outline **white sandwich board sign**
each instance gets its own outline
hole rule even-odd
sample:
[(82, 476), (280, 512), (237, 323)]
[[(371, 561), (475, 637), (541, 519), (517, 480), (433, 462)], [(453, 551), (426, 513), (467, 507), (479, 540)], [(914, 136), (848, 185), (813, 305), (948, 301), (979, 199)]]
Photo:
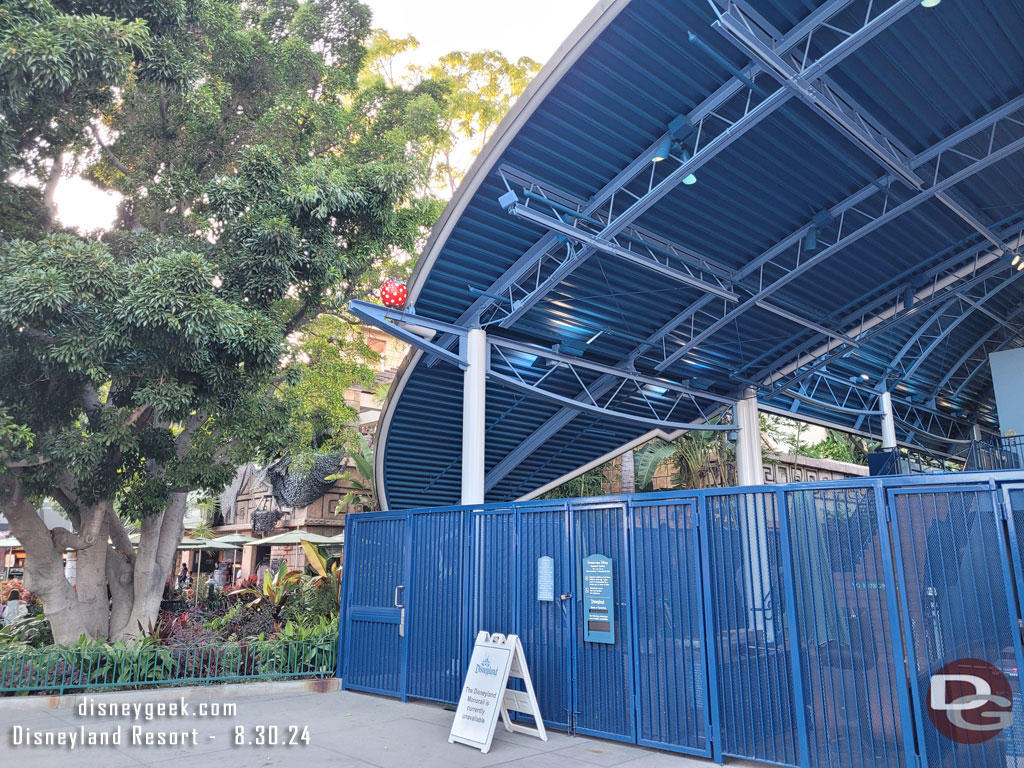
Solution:
[[(547, 742), (547, 738), (521, 643), (517, 635), (490, 634), (482, 631), (477, 636), (449, 738), (449, 743), (462, 743), (478, 748), (485, 754), (490, 749), (499, 713), (506, 731), (533, 735)], [(511, 722), (509, 714), (511, 710), (531, 715), (534, 719), (534, 726)], [(525, 690), (520, 691), (507, 688), (510, 677), (523, 680)]]

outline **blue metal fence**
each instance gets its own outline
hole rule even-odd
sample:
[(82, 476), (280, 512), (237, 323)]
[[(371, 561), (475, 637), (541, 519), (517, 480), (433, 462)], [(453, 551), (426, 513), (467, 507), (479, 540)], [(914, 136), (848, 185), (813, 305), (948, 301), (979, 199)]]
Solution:
[[(1024, 712), (1017, 670), (1022, 666), (1021, 617), (1024, 606), (1024, 471), (891, 477), (847, 481), (362, 514), (348, 518), (341, 673), (344, 687), (454, 703), (474, 638), (479, 629), (521, 635), (547, 726), (719, 759), (737, 757), (790, 766), (1007, 766), (1024, 765)], [(948, 663), (963, 658), (984, 660), (999, 669), (1008, 682), (1016, 723), (983, 742), (961, 743), (941, 734), (928, 713), (930, 680)], [(611, 642), (590, 642), (583, 580), (584, 559), (599, 554), (612, 560)], [(538, 560), (553, 561), (552, 591), (539, 590)]]

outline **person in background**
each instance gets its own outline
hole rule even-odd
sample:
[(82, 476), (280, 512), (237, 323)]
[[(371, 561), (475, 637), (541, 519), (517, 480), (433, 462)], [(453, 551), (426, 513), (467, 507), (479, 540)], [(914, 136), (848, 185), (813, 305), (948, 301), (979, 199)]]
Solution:
[(177, 582), (178, 589), (184, 588), (187, 584), (189, 575), (187, 565), (183, 562), (181, 565), (181, 569), (178, 575)]
[(20, 592), (16, 589), (10, 592), (6, 606), (3, 615), (3, 625), (8, 626), (28, 614), (28, 607), (21, 601)]

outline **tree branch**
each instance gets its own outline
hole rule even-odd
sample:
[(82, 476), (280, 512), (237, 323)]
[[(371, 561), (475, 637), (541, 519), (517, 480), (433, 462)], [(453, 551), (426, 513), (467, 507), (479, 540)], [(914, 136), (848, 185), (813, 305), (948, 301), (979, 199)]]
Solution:
[(179, 460), (183, 458), (191, 446), (191, 442), (194, 435), (206, 422), (209, 417), (207, 414), (195, 413), (189, 420), (181, 432), (175, 439), (176, 455)]
[(50, 463), (51, 459), (47, 457), (38, 457), (33, 459), (13, 460), (9, 460), (7, 453), (0, 453), (0, 459), (7, 468), (12, 469), (29, 468), (41, 466)]
[(77, 534), (64, 528), (54, 528), (51, 532), (51, 537), (57, 550), (71, 549), (81, 551), (90, 548), (99, 542), (101, 528), (106, 517), (106, 511), (110, 504), (105, 501), (93, 506), (88, 519), (87, 527), (82, 532)]
[(110, 537), (113, 542), (114, 549), (130, 563), (134, 565), (136, 558), (134, 547), (124, 526), (123, 523), (114, 511), (113, 507), (109, 506), (106, 511), (106, 515), (110, 530)]
[(95, 139), (111, 163), (118, 170), (127, 176), (131, 176), (131, 172), (121, 160), (102, 140), (96, 125), (91, 125), (92, 132)]
[(81, 511), (83, 507), (73, 492), (59, 486), (51, 490), (51, 495), (65, 511), (71, 520), (73, 527), (80, 527), (82, 519)]

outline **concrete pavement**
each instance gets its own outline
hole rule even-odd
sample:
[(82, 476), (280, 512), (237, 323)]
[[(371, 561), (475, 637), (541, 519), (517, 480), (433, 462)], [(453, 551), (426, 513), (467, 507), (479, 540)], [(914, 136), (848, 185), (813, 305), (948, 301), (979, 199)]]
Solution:
[[(222, 764), (227, 768), (270, 768), (274, 766), (304, 768), (406, 768), (413, 766), (456, 768), (591, 768), (598, 766), (625, 768), (710, 768), (712, 762), (591, 738), (549, 732), (547, 743), (526, 735), (506, 733), (499, 723), (491, 750), (486, 756), (473, 748), (446, 743), (453, 713), (436, 704), (419, 702), (405, 703), (389, 698), (343, 691), (324, 693), (279, 693), (223, 699), (215, 695), (197, 697), (192, 688), (192, 699), (182, 702), (165, 690), (147, 700), (141, 691), (130, 695), (106, 694), (87, 698), (85, 715), (81, 707), (0, 709), (0, 768), (63, 768), (71, 761), (111, 768), (145, 765), (166, 768), (194, 768)], [(184, 713), (146, 711), (146, 703), (155, 708), (158, 702), (184, 709)], [(120, 744), (88, 745), (82, 739), (113, 739), (118, 732)], [(53, 742), (64, 733), (64, 746)], [(216, 704), (221, 711), (215, 715), (209, 705)]]

